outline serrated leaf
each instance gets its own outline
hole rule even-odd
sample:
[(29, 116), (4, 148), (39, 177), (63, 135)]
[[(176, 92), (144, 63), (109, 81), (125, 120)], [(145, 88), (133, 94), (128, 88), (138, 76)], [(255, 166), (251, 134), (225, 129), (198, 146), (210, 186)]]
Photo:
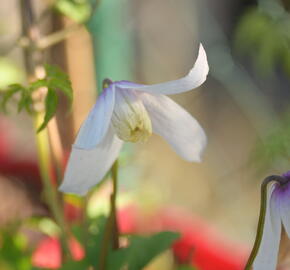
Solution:
[(48, 84), (46, 78), (42, 79), (39, 79), (31, 83), (30, 82), (30, 87), (31, 91), (33, 91), (39, 89), (41, 87), (48, 87)]
[(63, 92), (70, 100), (71, 103), (73, 97), (73, 93), (71, 85), (71, 83), (67, 74), (65, 73), (58, 67), (46, 64), (45, 67), (46, 73), (47, 87), (57, 90), (59, 90)]
[(128, 263), (128, 270), (138, 270), (142, 269), (154, 258), (170, 247), (173, 243), (175, 241), (180, 237), (180, 234), (172, 232), (161, 232), (151, 236), (147, 237), (135, 236), (130, 237), (130, 244), (127, 261)]
[(24, 109), (26, 109), (27, 112), (31, 113), (31, 107), (33, 103), (33, 102), (30, 91), (26, 89), (23, 89), (21, 93), (21, 97), (18, 103), (18, 113), (22, 111)]
[(2, 95), (1, 100), (1, 108), (5, 111), (6, 111), (6, 107), (8, 102), (16, 93), (21, 92), (25, 90), (23, 86), (19, 84), (11, 84), (13, 85), (9, 85), (7, 89), (1, 92)]
[(45, 114), (43, 122), (39, 128), (38, 128), (37, 132), (39, 132), (44, 129), (47, 125), (48, 123), (55, 114), (57, 109), (58, 99), (58, 97), (55, 91), (49, 88), (45, 99)]

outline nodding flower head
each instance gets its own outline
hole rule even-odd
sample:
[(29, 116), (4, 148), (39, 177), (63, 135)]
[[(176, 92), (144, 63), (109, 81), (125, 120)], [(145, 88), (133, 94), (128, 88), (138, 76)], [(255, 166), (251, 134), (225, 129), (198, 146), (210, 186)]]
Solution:
[(286, 172), (287, 173), (282, 174), (282, 178), (283, 177), (289, 181), (290, 181), (290, 170)]
[(283, 227), (289, 238), (290, 236), (290, 170), (280, 176), (273, 176), (271, 181), (271, 185), (268, 189), (265, 220), (263, 228), (263, 233), (261, 243), (256, 257), (253, 264), (253, 270), (275, 270), (277, 266), (277, 262), (282, 228)]
[(201, 155), (206, 144), (206, 137), (202, 128), (199, 124), (190, 114), (168, 97), (165, 95), (175, 94), (189, 91), (201, 85), (206, 79), (209, 69), (205, 51), (200, 44), (198, 56), (194, 66), (186, 76), (180, 79), (152, 85), (142, 85), (127, 81), (116, 81), (104, 80), (103, 90), (95, 105), (82, 125), (73, 146), (66, 170), (64, 180), (59, 190), (82, 195), (86, 194), (89, 188), (101, 181), (119, 155), (120, 150), (124, 141), (129, 142), (144, 142), (154, 133), (163, 137), (184, 160), (200, 162)]

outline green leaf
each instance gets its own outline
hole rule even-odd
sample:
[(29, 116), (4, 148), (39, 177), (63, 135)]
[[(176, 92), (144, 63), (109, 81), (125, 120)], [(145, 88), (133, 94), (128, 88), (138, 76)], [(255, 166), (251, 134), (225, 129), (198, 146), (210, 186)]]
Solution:
[(59, 90), (62, 91), (69, 99), (71, 103), (72, 101), (73, 95), (73, 91), (71, 85), (71, 83), (67, 74), (62, 71), (59, 67), (46, 64), (45, 67), (46, 73), (47, 87), (55, 90)]
[(42, 79), (39, 79), (31, 83), (30, 82), (30, 87), (31, 91), (33, 91), (39, 89), (41, 87), (48, 87), (48, 84), (46, 78)]
[(27, 89), (23, 89), (21, 93), (21, 97), (19, 102), (18, 103), (18, 113), (22, 111), (24, 109), (26, 109), (27, 112), (31, 113), (31, 106), (33, 105), (33, 101), (31, 96), (31, 92)]
[(129, 248), (122, 248), (115, 251), (111, 251), (109, 254), (107, 261), (107, 270), (120, 270), (126, 264), (127, 260), (130, 250)]
[(30, 270), (31, 266), (29, 260), (29, 253), (28, 255), (26, 250), (27, 246), (26, 238), (22, 235), (13, 230), (7, 231), (2, 230), (1, 232), (0, 239), (0, 248), (1, 246), (0, 259), (1, 263), (4, 262), (8, 267), (8, 269), (15, 269)]
[[(110, 245), (107, 256), (106, 269), (109, 270), (119, 270), (124, 268), (122, 267), (128, 267), (128, 270), (139, 270), (146, 266), (153, 259), (171, 246), (174, 241), (178, 239), (180, 235), (174, 232), (162, 232), (149, 236), (133, 236), (129, 237), (129, 246), (125, 248), (121, 248), (114, 251)], [(103, 238), (107, 220), (107, 218), (103, 216), (92, 220), (91, 219), (85, 240), (84, 239), (80, 227), (75, 227), (73, 230), (74, 235), (81, 239), (85, 246), (86, 257), (90, 266), (98, 267), (99, 263), (99, 258), (101, 251)]]
[(99, 263), (99, 256), (101, 252), (101, 247), (105, 229), (107, 220), (107, 218), (103, 216), (101, 216), (93, 221), (89, 229), (89, 234), (88, 239), (86, 243), (86, 254), (89, 261), (91, 265), (97, 267)]
[(180, 236), (178, 233), (170, 232), (161, 232), (151, 236), (147, 237), (135, 236), (130, 237), (130, 244), (127, 261), (128, 263), (128, 270), (138, 270), (142, 269), (155, 257), (163, 252), (171, 246)]
[(45, 128), (48, 123), (55, 114), (57, 109), (58, 101), (58, 97), (56, 93), (59, 89), (69, 100), (70, 104), (72, 104), (73, 94), (71, 83), (67, 74), (65, 73), (58, 67), (49, 65), (45, 65), (46, 74), (45, 78), (37, 80), (31, 83), (28, 87), (18, 84), (13, 84), (8, 86), (7, 89), (0, 91), (0, 108), (5, 112), (7, 104), (12, 98), (16, 93), (20, 92), (20, 99), (18, 102), (18, 113), (25, 109), (28, 113), (32, 113), (34, 100), (32, 96), (33, 92), (37, 90), (41, 87), (46, 87), (48, 90), (44, 103), (45, 107), (45, 115), (42, 123), (39, 128), (37, 132), (39, 132)]
[(186, 265), (182, 265), (180, 266), (175, 270), (199, 270), (195, 267)]
[(50, 120), (54, 115), (56, 113), (58, 101), (58, 97), (55, 91), (49, 88), (45, 99), (45, 114), (43, 122), (39, 128), (38, 128), (37, 132), (39, 132), (45, 128)]
[(85, 260), (77, 261), (69, 261), (64, 264), (60, 269), (61, 270), (77, 270), (88, 269), (89, 265), (87, 261), (84, 259)]
[(25, 89), (22, 85), (18, 84), (10, 84), (7, 89), (2, 91), (1, 92), (1, 106), (2, 110), (6, 111), (7, 104), (14, 95), (19, 92), (23, 92)]

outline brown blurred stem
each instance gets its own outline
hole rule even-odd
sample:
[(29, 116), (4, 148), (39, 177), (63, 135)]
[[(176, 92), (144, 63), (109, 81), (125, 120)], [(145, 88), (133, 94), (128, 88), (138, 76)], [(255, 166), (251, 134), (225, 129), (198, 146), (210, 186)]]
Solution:
[(119, 232), (117, 216), (117, 202), (118, 182), (118, 160), (116, 160), (112, 168), (112, 172), (113, 188), (113, 192), (111, 196), (111, 215), (113, 220), (112, 236), (112, 243), (113, 249), (118, 249), (119, 247)]
[(265, 178), (261, 186), (261, 195), (260, 210), (258, 223), (256, 236), (255, 240), (254, 245), (250, 254), (249, 258), (245, 267), (245, 270), (250, 270), (255, 259), (257, 255), (262, 239), (264, 228), (265, 219), (267, 207), (267, 194), (268, 184), (272, 182), (277, 182), (281, 185), (285, 184), (287, 180), (283, 177), (278, 175), (273, 175)]
[(107, 257), (109, 253), (110, 245), (114, 249), (118, 249), (119, 247), (119, 232), (117, 220), (117, 212), (116, 201), (117, 197), (118, 171), (118, 160), (116, 160), (111, 169), (113, 185), (113, 191), (110, 197), (110, 211), (109, 216), (106, 223), (102, 241), (100, 255), (99, 264), (97, 269), (101, 270), (105, 270), (106, 268)]
[[(113, 190), (110, 200), (111, 205), (110, 210), (110, 216), (112, 220), (112, 245), (113, 249), (118, 249), (119, 247), (119, 233), (117, 217), (117, 207), (116, 203), (117, 203), (118, 183), (118, 160), (116, 160), (113, 165), (111, 169), (112, 178)], [(103, 80), (103, 83), (102, 88), (104, 89), (108, 87), (109, 87), (109, 85), (113, 83), (110, 79), (107, 78)]]
[(38, 40), (37, 45), (36, 43), (37, 48), (41, 50), (46, 49), (64, 40), (70, 36), (72, 34), (82, 27), (82, 25), (77, 23), (76, 23), (66, 27), (66, 28), (53, 33)]

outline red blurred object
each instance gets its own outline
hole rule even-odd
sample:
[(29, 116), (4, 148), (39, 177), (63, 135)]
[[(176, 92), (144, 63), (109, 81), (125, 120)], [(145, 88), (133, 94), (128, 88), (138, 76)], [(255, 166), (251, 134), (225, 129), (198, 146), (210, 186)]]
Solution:
[(128, 234), (133, 233), (138, 231), (138, 227), (139, 227), (138, 221), (139, 213), (137, 207), (133, 205), (129, 205), (119, 210), (118, 211), (117, 215), (118, 223), (119, 230), (124, 234)]
[(13, 146), (11, 140), (9, 137), (9, 125), (2, 119), (0, 119), (0, 174), (9, 178), (14, 178), (19, 180), (30, 186), (31, 188), (36, 190), (37, 192), (41, 190), (42, 186), (39, 169), (37, 164), (35, 160), (28, 158), (24, 160), (20, 160), (13, 156), (12, 151)]
[[(4, 176), (11, 180), (15, 180), (25, 186), (29, 192), (33, 192), (34, 198), (39, 198), (43, 187), (39, 167), (34, 157), (26, 157), (25, 160), (21, 160), (14, 154), (15, 150), (12, 144), (9, 129), (10, 125), (0, 118), (0, 175)], [(64, 203), (64, 214), (66, 218), (70, 222), (76, 222), (82, 219), (83, 214), (81, 209), (69, 203)], [(51, 175), (53, 179), (55, 175), (54, 176), (53, 170), (51, 170)], [(69, 153), (66, 153), (65, 158), (66, 160)]]
[[(33, 266), (39, 267), (41, 268), (56, 269), (60, 268), (62, 263), (61, 254), (61, 247), (58, 238), (47, 237), (41, 241), (34, 252), (32, 256), (32, 262)], [(73, 238), (71, 238), (69, 242), (69, 248), (73, 259), (77, 261), (82, 260), (84, 257), (84, 251), (81, 245)]]
[(82, 208), (76, 206), (68, 202), (65, 202), (64, 207), (64, 215), (67, 221), (72, 222), (77, 222), (82, 220), (83, 218), (83, 212)]
[(0, 156), (6, 156), (10, 152), (11, 146), (8, 139), (8, 135), (6, 131), (8, 127), (7, 127), (6, 123), (2, 120), (0, 122)]
[(42, 187), (42, 184), (39, 169), (37, 164), (33, 161), (20, 161), (10, 158), (12, 157), (6, 156), (1, 156), (0, 154), (0, 174), (9, 178), (15, 178), (21, 181), (30, 186), (37, 191), (41, 191)]
[(172, 250), (178, 263), (183, 264), (187, 264), (195, 266), (200, 270), (243, 270), (248, 253), (245, 247), (231, 244), (227, 240), (220, 238), (216, 232), (205, 222), (197, 218), (193, 218), (188, 214), (173, 208), (163, 208), (147, 216), (143, 214), (141, 210), (134, 206), (128, 206), (119, 212), (119, 226), (122, 233), (139, 233), (144, 234), (155, 233), (161, 231), (176, 231), (181, 233), (181, 238), (173, 245)]

